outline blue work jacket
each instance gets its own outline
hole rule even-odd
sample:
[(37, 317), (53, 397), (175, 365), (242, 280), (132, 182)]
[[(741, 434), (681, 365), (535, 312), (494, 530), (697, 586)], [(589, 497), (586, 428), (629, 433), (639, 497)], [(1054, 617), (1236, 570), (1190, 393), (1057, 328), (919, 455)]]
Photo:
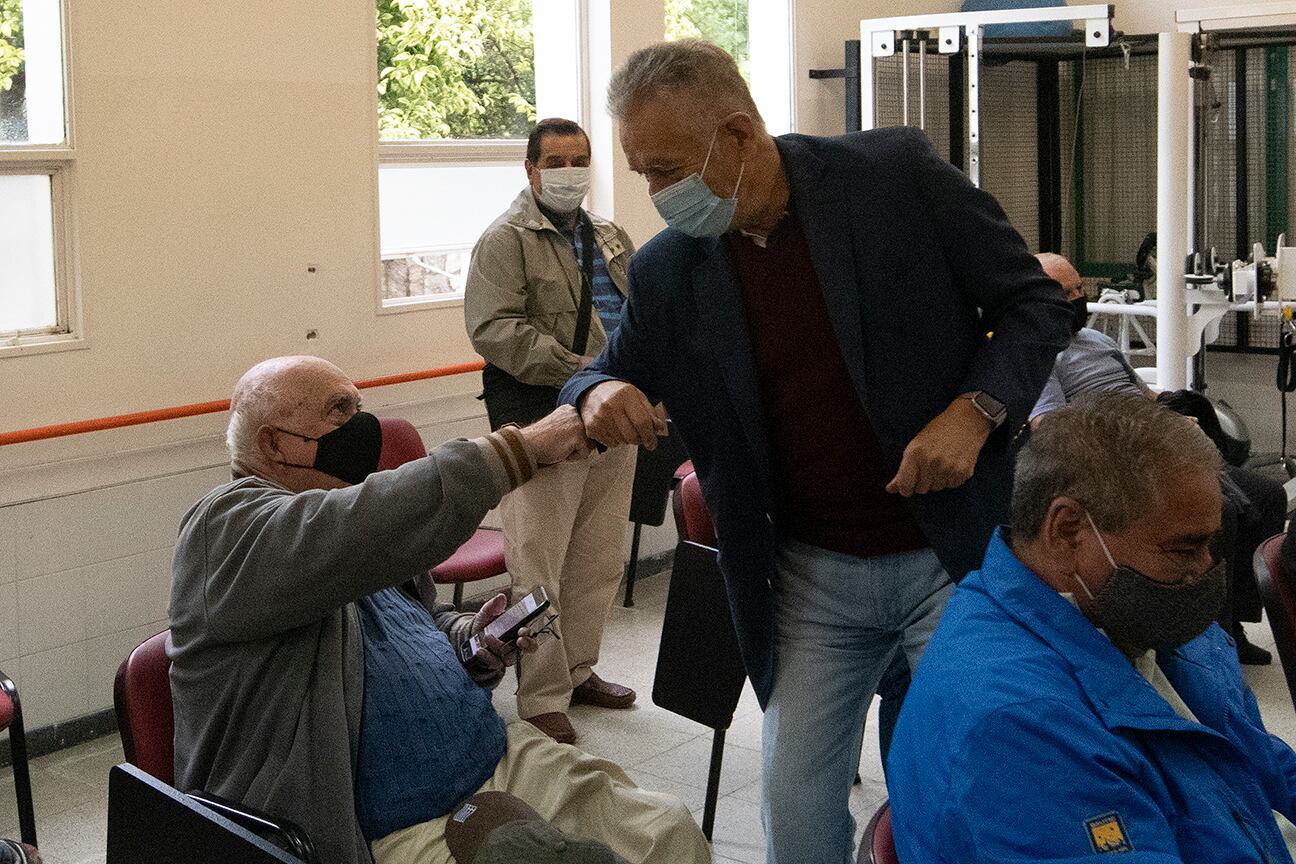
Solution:
[(1294, 817), (1296, 753), (1264, 729), (1255, 700), (1243, 681), (1233, 645), (1217, 624), (1183, 647), (1158, 655), (1159, 666), (1199, 723), (1183, 720), (1098, 629), (1015, 557), (999, 532), (993, 537), (981, 570), (966, 577), (949, 603), (906, 698), (890, 751), (888, 775), (898, 856), (906, 864), (933, 862), (1073, 862), (1122, 852), (1121, 862), (1212, 864), (1291, 861), (1271, 810)]

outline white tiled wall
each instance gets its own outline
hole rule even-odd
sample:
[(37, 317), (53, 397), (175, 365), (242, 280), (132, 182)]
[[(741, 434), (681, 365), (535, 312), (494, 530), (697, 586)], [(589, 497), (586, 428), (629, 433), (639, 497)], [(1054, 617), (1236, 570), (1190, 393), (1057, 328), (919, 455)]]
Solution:
[(112, 674), (131, 646), (166, 626), (171, 548), (180, 517), (205, 491), (228, 478), (228, 469), (205, 467), (175, 475), (0, 508), (0, 557), (13, 561), (6, 584), (0, 584), (0, 668), (16, 678), (29, 728), (40, 727), (111, 707)]
[[(29, 730), (111, 708), (113, 677), (120, 662), (135, 645), (167, 626), (171, 554), (181, 516), (208, 490), (230, 478), (227, 466), (211, 464), (211, 441), (194, 445), (195, 459), (207, 462), (176, 472), (173, 452), (162, 467), (168, 476), (114, 483), (107, 487), (0, 506), (0, 668), (18, 683)], [(377, 411), (390, 415), (408, 416), (419, 428), (429, 448), (455, 437), (481, 435), (486, 428), (477, 402), (450, 399)], [(674, 546), (674, 530), (646, 529), (640, 555), (649, 556)], [(499, 588), (494, 582), (467, 586), (468, 596)], [(93, 465), (87, 467), (87, 486), (93, 485)]]

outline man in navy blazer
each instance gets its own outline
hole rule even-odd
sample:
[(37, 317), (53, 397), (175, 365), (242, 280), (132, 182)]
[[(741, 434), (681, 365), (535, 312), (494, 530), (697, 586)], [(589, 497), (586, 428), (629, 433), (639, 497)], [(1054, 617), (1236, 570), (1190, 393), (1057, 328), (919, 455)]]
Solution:
[(668, 410), (694, 462), (719, 536), (720, 556), (745, 665), (764, 711), (763, 812), (770, 864), (850, 860), (854, 826), (847, 805), (868, 706), (886, 667), (902, 651), (914, 669), (957, 578), (978, 565), (994, 527), (1006, 518), (1011, 485), (1010, 436), (1025, 420), (1069, 334), (1070, 308), (995, 202), (936, 154), (920, 131), (893, 129), (828, 138), (768, 135), (732, 58), (709, 43), (687, 40), (650, 46), (632, 55), (610, 83), (609, 101), (630, 167), (647, 178), (654, 203), (669, 225), (632, 258), (623, 323), (599, 358), (565, 385), (561, 399), (579, 406), (589, 437), (605, 445), (654, 444), (662, 426), (659, 402)]

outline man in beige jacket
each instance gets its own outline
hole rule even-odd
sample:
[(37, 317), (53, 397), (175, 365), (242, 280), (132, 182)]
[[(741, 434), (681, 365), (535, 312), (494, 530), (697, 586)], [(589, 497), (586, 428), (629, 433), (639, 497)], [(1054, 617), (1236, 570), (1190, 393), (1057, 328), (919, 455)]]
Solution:
[[(465, 326), (476, 350), (487, 362), (483, 393), (493, 429), (514, 421), (524, 425), (554, 409), (559, 387), (600, 352), (620, 320), (632, 243), (621, 228), (580, 208), (589, 186), (590, 145), (587, 135), (574, 121), (551, 119), (540, 121), (529, 137), (525, 167), (529, 182), (506, 212), (485, 231), (473, 251), (465, 292)], [(500, 506), (514, 601), (542, 585), (549, 594), (560, 638), (547, 641), (519, 667), (518, 714), (560, 742), (571, 743), (577, 736), (565, 712), (571, 702), (614, 708), (629, 708), (636, 696), (629, 688), (605, 681), (594, 673), (606, 617), (620, 580), (635, 453), (632, 447), (620, 447), (558, 467), (506, 496)]]

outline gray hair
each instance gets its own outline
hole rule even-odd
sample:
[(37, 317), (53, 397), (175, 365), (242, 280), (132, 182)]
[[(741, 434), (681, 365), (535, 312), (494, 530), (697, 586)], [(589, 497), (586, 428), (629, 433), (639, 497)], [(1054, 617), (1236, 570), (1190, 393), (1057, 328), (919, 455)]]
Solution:
[(637, 103), (662, 93), (686, 96), (698, 106), (706, 118), (717, 120), (739, 110), (762, 122), (747, 84), (732, 56), (713, 44), (696, 38), (657, 43), (635, 51), (613, 75), (608, 88), (608, 108), (613, 117), (622, 121)]
[(1118, 534), (1140, 514), (1153, 505), (1181, 472), (1221, 472), (1222, 460), (1216, 447), (1196, 424), (1145, 397), (1125, 394), (1104, 394), (1086, 397), (1044, 417), (1018, 455), (1011, 507), (1011, 524), (1014, 538), (1030, 541), (1038, 536), (1053, 500), (1068, 496), (1083, 505), (1100, 529)]
[(230, 455), (231, 467), (235, 476), (262, 475), (267, 464), (258, 444), (258, 431), (264, 425), (274, 425), (283, 412), (286, 396), (281, 378), (275, 372), (283, 367), (281, 362), (295, 358), (276, 358), (257, 365), (242, 377), (236, 386), (231, 401), (230, 414), (226, 434), (226, 446)]

